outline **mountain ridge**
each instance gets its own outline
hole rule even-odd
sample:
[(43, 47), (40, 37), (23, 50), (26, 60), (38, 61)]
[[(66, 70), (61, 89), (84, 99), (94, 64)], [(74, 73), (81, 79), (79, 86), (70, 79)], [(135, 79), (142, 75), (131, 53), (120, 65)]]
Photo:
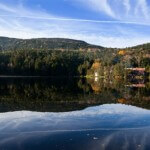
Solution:
[(11, 50), (75, 50), (88, 51), (86, 50), (94, 51), (98, 51), (106, 49), (124, 49), (122, 50), (129, 49), (141, 49), (146, 50), (150, 49), (150, 43), (146, 43), (140, 44), (134, 46), (123, 48), (111, 48), (105, 47), (98, 45), (90, 44), (82, 40), (71, 39), (67, 38), (36, 38), (26, 39), (12, 38), (8, 37), (0, 36), (0, 51)]
[(40, 38), (24, 39), (12, 38), (6, 37), (2, 37), (1, 35), (0, 40), (0, 50), (23, 50), (28, 49), (45, 50), (79, 50), (83, 50), (92, 49), (99, 50), (104, 48), (105, 47), (90, 44), (84, 41), (80, 40), (71, 39), (63, 38)]

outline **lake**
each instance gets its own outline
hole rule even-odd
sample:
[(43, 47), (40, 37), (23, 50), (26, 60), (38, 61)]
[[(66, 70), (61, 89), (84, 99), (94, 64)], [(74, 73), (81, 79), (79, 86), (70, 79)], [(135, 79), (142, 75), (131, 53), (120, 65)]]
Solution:
[(111, 150), (121, 149), (125, 150), (142, 149), (150, 149), (150, 141), (149, 143), (150, 135), (150, 83), (146, 81), (140, 81), (131, 83), (123, 81), (112, 81), (101, 79), (69, 78), (54, 78), (42, 77), (44, 78), (36, 77), (35, 78), (29, 77), (24, 78), (22, 77), (1, 77), (0, 80), (0, 149), (5, 150), (34, 150), (32, 149), (41, 150), (100, 150), (106, 149)]

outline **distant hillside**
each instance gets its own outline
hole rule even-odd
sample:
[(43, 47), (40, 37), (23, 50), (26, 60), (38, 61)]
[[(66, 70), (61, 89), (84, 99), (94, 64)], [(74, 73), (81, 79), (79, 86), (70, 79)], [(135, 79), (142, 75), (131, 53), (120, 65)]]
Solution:
[(103, 48), (104, 47), (92, 45), (87, 43), (83, 41), (69, 39), (57, 38), (47, 38), (29, 39), (18, 39), (14, 38), (0, 37), (0, 50), (26, 50), (30, 49), (37, 50), (87, 50), (89, 49), (94, 50), (98, 50)]
[(130, 48), (133, 49), (144, 50), (148, 50), (150, 53), (150, 43), (146, 43), (144, 44), (143, 44), (132, 47)]
[(85, 76), (94, 77), (96, 72), (100, 77), (109, 78), (107, 79), (114, 78), (131, 79), (135, 76), (134, 73), (128, 78), (126, 71), (127, 68), (143, 68), (145, 71), (144, 76), (138, 76), (141, 78), (150, 79), (149, 75), (150, 73), (150, 53), (149, 44), (128, 48), (120, 49), (110, 48), (106, 48), (89, 44), (83, 41), (74, 40), (68, 39), (33, 39), (24, 40), (20, 39), (8, 38), (1, 37), (0, 40), (1, 51), (0, 52), (0, 75), (8, 75), (31, 76)]

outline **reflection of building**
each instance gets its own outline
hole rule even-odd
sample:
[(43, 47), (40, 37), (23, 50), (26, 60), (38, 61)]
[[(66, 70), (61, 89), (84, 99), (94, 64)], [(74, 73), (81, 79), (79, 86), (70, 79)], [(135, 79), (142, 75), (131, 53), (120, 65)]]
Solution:
[(98, 77), (98, 72), (95, 72), (95, 77)]
[(146, 69), (144, 68), (125, 68), (128, 70), (134, 71), (145, 72)]
[(98, 72), (95, 72), (94, 74), (95, 78), (95, 82), (99, 81), (98, 80)]
[(150, 101), (150, 96), (148, 97), (143, 97), (143, 100), (148, 101)]
[(146, 69), (144, 68), (126, 68), (126, 70), (132, 71), (132, 72), (137, 74), (138, 75), (145, 75), (145, 73)]
[(98, 77), (95, 77), (95, 82), (98, 82)]
[(146, 87), (145, 84), (141, 84), (143, 83), (139, 84), (141, 83), (137, 84), (125, 85), (128, 87), (134, 87), (141, 88), (145, 88)]

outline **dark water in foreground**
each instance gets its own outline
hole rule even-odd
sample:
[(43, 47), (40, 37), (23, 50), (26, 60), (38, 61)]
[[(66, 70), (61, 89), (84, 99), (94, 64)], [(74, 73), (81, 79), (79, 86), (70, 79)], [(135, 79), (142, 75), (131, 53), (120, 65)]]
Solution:
[(7, 150), (35, 150), (86, 150), (121, 149), (125, 150), (144, 149), (150, 149), (150, 102), (150, 84), (142, 82), (136, 83), (124, 83), (120, 81), (115, 81), (95, 80), (89, 79), (87, 80), (83, 79), (45, 78), (0, 78), (0, 149)]

